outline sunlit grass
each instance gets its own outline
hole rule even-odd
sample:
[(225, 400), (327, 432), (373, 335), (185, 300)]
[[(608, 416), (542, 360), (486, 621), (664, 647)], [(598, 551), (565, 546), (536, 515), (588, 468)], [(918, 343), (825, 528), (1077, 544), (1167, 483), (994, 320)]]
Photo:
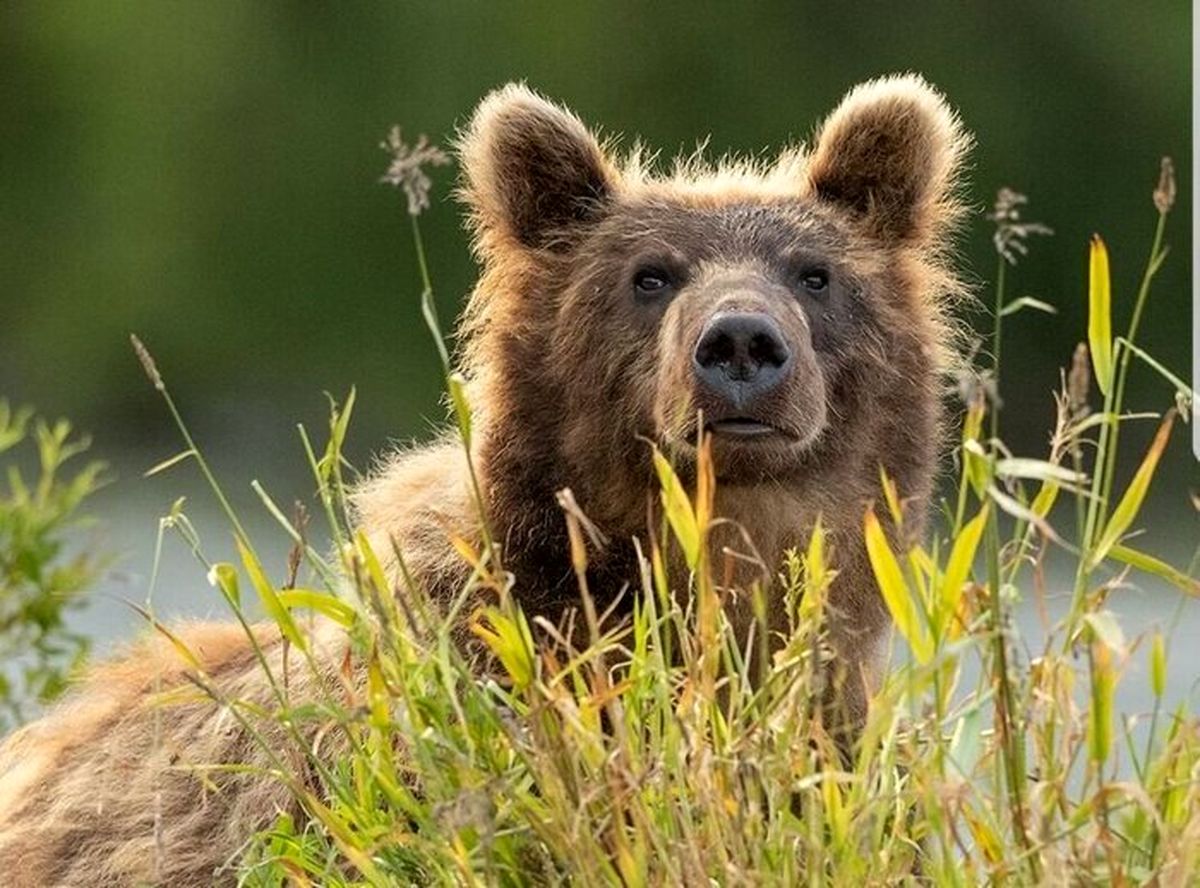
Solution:
[[(262, 722), (281, 721), (292, 749), (272, 748), (273, 775), (295, 790), (307, 819), (282, 818), (256, 839), (241, 866), (246, 885), (541, 884), (1052, 884), (1184, 883), (1200, 866), (1200, 721), (1185, 707), (1164, 711), (1168, 644), (1162, 632), (1127, 640), (1110, 605), (1131, 573), (1149, 573), (1194, 596), (1200, 593), (1194, 566), (1174, 568), (1150, 554), (1152, 542), (1130, 540), (1174, 423), (1194, 402), (1194, 393), (1135, 346), (1138, 322), (1163, 255), (1163, 228), (1170, 206), (1156, 195), (1158, 229), (1128, 330), (1116, 338), (1104, 241), (1091, 243), (1088, 342), (1064, 377), (1049, 453), (1019, 458), (1005, 449), (986, 384), (968, 386), (956, 455), (958, 485), (933, 533), (907, 551), (896, 551), (876, 515), (902, 523), (901, 496), (886, 476), (862, 526), (878, 585), (910, 657), (896, 657), (852, 750), (838, 742), (824, 705), (831, 651), (825, 642), (826, 600), (837, 562), (821, 529), (780, 568), (789, 626), (766, 647), (735, 635), (723, 612), (708, 541), (715, 481), (704, 445), (695, 489), (686, 489), (663, 454), (652, 455), (662, 490), (663, 526), (644, 537), (631, 619), (617, 624), (598, 615), (587, 587), (589, 529), (568, 491), (560, 497), (579, 588), (582, 633), (539, 648), (489, 535), (478, 550), (454, 541), (474, 572), (456, 602), (434, 602), (417, 583), (394, 579), (347, 517), (342, 451), (354, 400), (335, 406), (323, 454), (302, 436), (336, 551), (318, 554), (261, 489), (263, 501), (297, 546), (290, 577), (272, 580), (172, 404), (192, 458), (199, 460), (235, 528), (242, 564), (211, 564), (208, 576), (243, 622), (241, 588), (252, 590), (298, 654), (290, 669), (322, 670), (311, 634), (334, 627), (349, 639), (352, 655), (338, 669), (346, 681), (311, 700), (290, 700), (287, 676), (272, 676), (277, 712), (228, 698), (199, 673), (195, 678), (257, 738)], [(1073, 564), (1071, 607), (1031, 660), (1013, 640), (1012, 607), (1032, 594), (1052, 552)], [(1125, 414), (1124, 383), (1134, 358), (1163, 380), (1159, 430), (1130, 479), (1117, 478), (1115, 451)], [(1114, 711), (1114, 690), (1135, 658), (1147, 658), (1152, 714), (1143, 744)], [(465, 390), (443, 350), (454, 423), (465, 443), (473, 432)], [(488, 669), (470, 661), (455, 631), (465, 620), (494, 658)], [(1005, 302), (1002, 276), (997, 280), (995, 350), (1000, 351), (999, 318), (1030, 305)], [(681, 551), (689, 576), (667, 576), (668, 547)], [(477, 589), (491, 590), (490, 606), (464, 614)], [(301, 779), (287, 762), (306, 762), (318, 786)], [(1101, 390), (1103, 407), (1089, 409), (1089, 376)], [(430, 281), (425, 274), (423, 305), (434, 332)]]

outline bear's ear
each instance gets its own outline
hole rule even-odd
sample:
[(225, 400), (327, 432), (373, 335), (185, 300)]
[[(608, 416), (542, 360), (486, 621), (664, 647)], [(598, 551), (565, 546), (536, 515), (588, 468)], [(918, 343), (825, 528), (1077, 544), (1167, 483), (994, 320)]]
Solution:
[(905, 240), (922, 244), (936, 238), (961, 215), (961, 209), (955, 195), (956, 177), (972, 141), (941, 95), (918, 75), (902, 75), (873, 80), (855, 87), (820, 127), (807, 169), (811, 191), (819, 198), (851, 210), (872, 234), (885, 240)]
[(558, 249), (569, 243), (576, 228), (599, 217), (618, 180), (618, 174), (593, 135), (575, 115), (519, 84), (510, 84), (485, 96), (457, 143), (465, 181), (460, 193), (471, 209), (477, 231), (487, 241), (496, 235), (509, 238), (530, 249)]

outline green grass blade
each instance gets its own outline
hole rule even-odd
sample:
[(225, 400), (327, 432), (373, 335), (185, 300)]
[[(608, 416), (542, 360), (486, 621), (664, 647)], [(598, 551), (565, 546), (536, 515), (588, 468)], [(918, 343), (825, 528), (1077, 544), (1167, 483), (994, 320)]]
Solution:
[(1159, 461), (1168, 441), (1176, 413), (1172, 409), (1165, 417), (1141, 465), (1138, 469), (1100, 536), (1089, 562), (1090, 568), (1094, 568), (1106, 557), (1122, 536), (1132, 525), (1140, 510)]

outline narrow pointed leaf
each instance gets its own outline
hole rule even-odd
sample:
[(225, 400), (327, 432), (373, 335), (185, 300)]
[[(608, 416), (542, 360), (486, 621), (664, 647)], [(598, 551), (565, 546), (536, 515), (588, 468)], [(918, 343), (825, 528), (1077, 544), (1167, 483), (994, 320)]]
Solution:
[(867, 511), (865, 519), (865, 538), (868, 555), (878, 585), (898, 630), (910, 645), (917, 660), (922, 664), (928, 663), (932, 656), (932, 643), (921, 623), (910, 588), (904, 578), (900, 565), (892, 551), (882, 528), (873, 511)]
[(1042, 484), (1029, 509), (1036, 515), (1044, 519), (1053, 507), (1060, 490), (1060, 485), (1051, 481), (1047, 481)]
[(1091, 702), (1088, 731), (1089, 749), (1092, 761), (1096, 766), (1101, 766), (1108, 761), (1111, 748), (1112, 734), (1113, 706), (1115, 691), (1116, 675), (1112, 660), (1112, 651), (1106, 643), (1096, 642), (1091, 645), (1093, 665), (1092, 674)]
[(1123, 545), (1113, 545), (1109, 553), (1109, 557), (1167, 581), (1181, 590), (1193, 596), (1200, 596), (1200, 580), (1190, 577), (1182, 571), (1155, 557)]
[(307, 608), (323, 615), (345, 627), (352, 625), (355, 617), (355, 611), (350, 605), (326, 592), (312, 589), (295, 588), (280, 591), (278, 595), (279, 602), (286, 608)]
[(1156, 698), (1161, 698), (1165, 692), (1166, 686), (1166, 654), (1164, 638), (1161, 632), (1156, 631), (1152, 639), (1150, 654), (1150, 670), (1152, 690)]
[(942, 582), (938, 622), (939, 628), (944, 629), (951, 617), (957, 612), (963, 589), (971, 569), (982, 533), (986, 525), (990, 509), (986, 503), (976, 516), (964, 526), (954, 542)]
[(1111, 387), (1113, 368), (1113, 348), (1111, 328), (1111, 294), (1109, 264), (1107, 248), (1098, 234), (1093, 234), (1090, 242), (1089, 261), (1089, 304), (1088, 327), (1089, 350), (1092, 358), (1095, 378), (1102, 393), (1107, 396)]
[(1001, 477), (1047, 481), (1052, 481), (1069, 484), (1081, 484), (1087, 479), (1084, 475), (1060, 465), (1043, 460), (1028, 458), (1000, 458), (995, 465), (995, 474)]
[(462, 374), (455, 372), (448, 377), (447, 383), (458, 426), (464, 445), (469, 447), (471, 443), (472, 431), (472, 425), (471, 414), (466, 392), (466, 380)]
[(662, 503), (669, 524), (685, 555), (689, 568), (695, 569), (699, 559), (701, 543), (701, 533), (694, 511), (681, 482), (667, 459), (655, 449), (653, 456), (654, 464), (661, 488)]
[(1029, 296), (1024, 296), (1010, 302), (1003, 307), (1000, 312), (1001, 317), (1007, 316), (1018, 312), (1027, 308), (1050, 314), (1057, 314), (1057, 310), (1053, 305)]
[(1164, 418), (1147, 453), (1099, 538), (1090, 560), (1090, 567), (1094, 568), (1105, 558), (1133, 523), (1139, 511), (1168, 440), (1176, 413), (1172, 409)]
[(307, 643), (295, 623), (290, 613), (280, 600), (277, 592), (267, 577), (256, 556), (239, 537), (235, 541), (248, 576), (259, 597), (267, 616), (278, 625), (282, 634), (301, 651), (307, 650)]
[(157, 464), (145, 472), (143, 477), (151, 477), (172, 467), (175, 465), (195, 456), (195, 451), (189, 448)]

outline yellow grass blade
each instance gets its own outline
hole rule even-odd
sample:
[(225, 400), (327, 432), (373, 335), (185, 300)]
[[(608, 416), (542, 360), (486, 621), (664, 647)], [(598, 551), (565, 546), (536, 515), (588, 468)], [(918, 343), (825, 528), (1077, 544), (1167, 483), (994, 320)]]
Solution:
[(1045, 519), (1057, 499), (1061, 487), (1053, 481), (1046, 481), (1042, 485), (1034, 499), (1030, 508), (1033, 513), (1039, 517)]
[(1089, 261), (1089, 305), (1088, 328), (1089, 349), (1092, 357), (1095, 377), (1101, 392), (1107, 396), (1112, 383), (1113, 366), (1111, 322), (1111, 294), (1109, 264), (1107, 248), (1098, 234), (1093, 234), (1090, 242)]
[(1167, 444), (1175, 416), (1175, 410), (1170, 410), (1164, 418), (1146, 455), (1117, 506), (1113, 511), (1101, 535), (1089, 562), (1089, 567), (1094, 568), (1106, 557), (1132, 524), (1140, 509), (1162, 454)]
[(889, 512), (897, 528), (902, 524), (902, 514), (899, 496), (895, 483), (887, 474), (885, 468), (880, 464), (880, 482)]
[(932, 656), (932, 643), (920, 621), (911, 592), (879, 522), (873, 511), (867, 511), (865, 519), (865, 539), (869, 558), (878, 585), (898, 630), (908, 642), (918, 662), (922, 664), (928, 663)]
[(301, 588), (294, 588), (277, 592), (278, 601), (286, 608), (308, 608), (346, 627), (352, 626), (355, 618), (355, 610), (348, 604), (325, 591)]
[(669, 524), (685, 555), (689, 568), (694, 570), (699, 560), (701, 544), (701, 534), (694, 510), (681, 482), (667, 459), (656, 449), (653, 454), (654, 464), (661, 488), (662, 503)]

